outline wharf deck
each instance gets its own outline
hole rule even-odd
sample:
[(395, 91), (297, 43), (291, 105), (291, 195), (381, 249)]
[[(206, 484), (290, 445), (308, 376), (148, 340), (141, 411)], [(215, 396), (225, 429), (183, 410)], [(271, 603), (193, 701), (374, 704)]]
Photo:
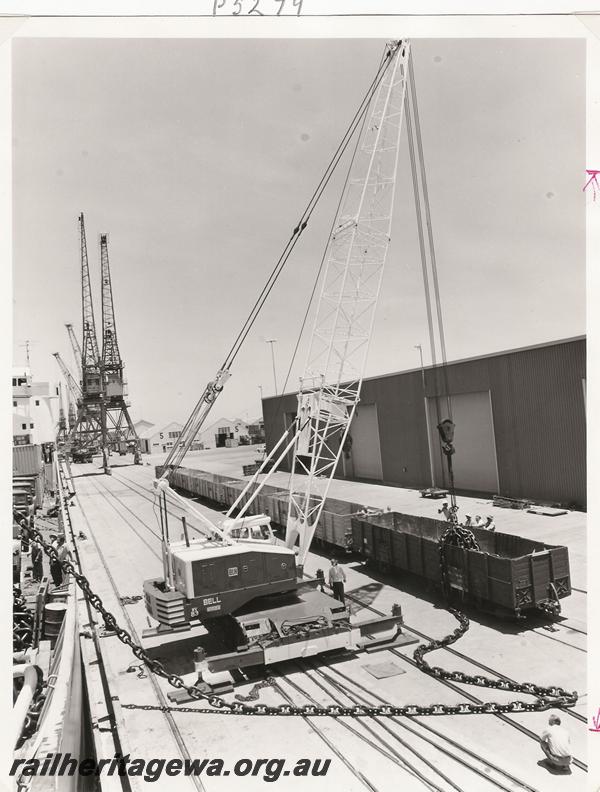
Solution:
[[(309, 778), (311, 789), (380, 790), (395, 788), (422, 790), (424, 783), (389, 750), (382, 756), (383, 740), (393, 744), (393, 737), (371, 718), (367, 723), (356, 719), (286, 718), (209, 715), (181, 711), (161, 712), (171, 687), (166, 681), (148, 673), (132, 653), (114, 634), (100, 637), (103, 660), (109, 671), (109, 692), (120, 704), (120, 727), (131, 758), (220, 758), (230, 771), (241, 758), (286, 758), (288, 769), (300, 758), (332, 759), (328, 775)], [(122, 605), (120, 597), (140, 596), (144, 579), (162, 575), (158, 521), (152, 503), (153, 466), (115, 466), (111, 478), (101, 474), (96, 464), (72, 466), (77, 505), (71, 511), (75, 536), (80, 530), (88, 537), (78, 541), (83, 567), (92, 587), (121, 625), (139, 636), (148, 624), (143, 601)], [(586, 634), (559, 625), (554, 632), (480, 618), (454, 648), (463, 656), (453, 655), (444, 650), (434, 654), (431, 661), (448, 669), (481, 672), (472, 659), (516, 680), (586, 691)], [(554, 776), (537, 763), (543, 758), (537, 743), (494, 715), (411, 719), (411, 727), (418, 730), (420, 721), (444, 735), (517, 777), (539, 792), (582, 789), (586, 773), (575, 766), (570, 776)], [(459, 703), (464, 697), (408, 664), (413, 648), (338, 659), (334, 666), (386, 702), (401, 704)], [(346, 563), (352, 615), (359, 619), (373, 616), (372, 607), (389, 614), (395, 601), (401, 604), (407, 625), (431, 636), (443, 637), (457, 625), (444, 608), (402, 588), (402, 582), (372, 576), (358, 563)], [(465, 792), (499, 788), (392, 722), (387, 723), (417, 754), (399, 746), (398, 753), (432, 780), (439, 769)], [(200, 636), (185, 633), (164, 638), (149, 638), (141, 642), (147, 650), (190, 683), (194, 682), (192, 651)], [(204, 775), (197, 780), (177, 775), (160, 781), (171, 789), (240, 790), (265, 789), (264, 772), (237, 778), (232, 772), (228, 779)], [(308, 703), (290, 682), (320, 702), (333, 703), (316, 684), (314, 673), (290, 664), (275, 668), (284, 691), (300, 704)], [(406, 491), (367, 485), (353, 485), (370, 488), (367, 495), (352, 493), (352, 501), (397, 508)], [(544, 519), (562, 536), (545, 539), (570, 546), (584, 528), (557, 524), (565, 517), (548, 518), (528, 514), (535, 534)], [(569, 714), (563, 718), (572, 735), (574, 756), (586, 763), (586, 724)], [(538, 736), (546, 725), (548, 712), (508, 716)], [(585, 625), (585, 594), (576, 591), (568, 600), (569, 622)], [(525, 697), (465, 686), (465, 690), (485, 701), (507, 701)], [(284, 791), (304, 788), (308, 780), (290, 775), (279, 778), (277, 786)], [(396, 666), (398, 674), (378, 679), (365, 667), (383, 664)], [(259, 703), (282, 704), (281, 694), (271, 687), (261, 689)], [(305, 567), (311, 575), (328, 560), (312, 552)], [(585, 566), (572, 576), (574, 585), (585, 589)], [(493, 512), (503, 531), (508, 527), (497, 509)], [(585, 697), (575, 708), (578, 715), (585, 715)], [(221, 517), (204, 506), (194, 504), (208, 516)], [(437, 508), (437, 503), (423, 500), (423, 507)], [(201, 453), (197, 457), (199, 468), (207, 464)], [(134, 789), (150, 783), (136, 778)], [(235, 690), (247, 695), (250, 683)], [(343, 721), (349, 722), (356, 734), (345, 729)], [(94, 627), (102, 633), (102, 619)], [(367, 724), (378, 736), (365, 732)], [(241, 465), (237, 461), (235, 475), (239, 476)], [(359, 735), (380, 746), (378, 750)], [(339, 488), (333, 497), (344, 498)], [(347, 488), (350, 482), (334, 482)], [(329, 661), (321, 667), (328, 673)], [(514, 531), (526, 535), (520, 526)]]

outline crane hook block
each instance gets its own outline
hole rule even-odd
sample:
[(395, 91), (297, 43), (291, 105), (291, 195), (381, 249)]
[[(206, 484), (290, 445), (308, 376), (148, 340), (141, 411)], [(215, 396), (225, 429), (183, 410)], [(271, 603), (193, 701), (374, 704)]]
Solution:
[(226, 369), (220, 369), (217, 373), (215, 380), (214, 385), (220, 389), (224, 388), (223, 387), (231, 376), (230, 370)]
[(454, 448), (453, 443), (455, 424), (450, 419), (446, 419), (439, 424), (437, 426), (440, 436), (443, 452), (449, 456), (453, 454), (455, 449)]

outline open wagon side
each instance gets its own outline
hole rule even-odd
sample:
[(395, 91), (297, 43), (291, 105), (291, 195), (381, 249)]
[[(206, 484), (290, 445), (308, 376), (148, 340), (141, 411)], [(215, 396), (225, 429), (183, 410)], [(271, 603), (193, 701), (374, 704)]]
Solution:
[[(505, 616), (521, 617), (531, 612), (541, 611), (556, 615), (560, 610), (560, 600), (571, 593), (568, 547), (548, 545), (513, 535), (471, 528), (480, 550), (447, 546), (445, 555), (448, 582), (452, 590), (463, 600), (469, 601), (477, 607)], [(448, 523), (433, 519), (391, 512), (366, 518), (352, 517), (353, 550), (369, 560), (378, 568), (388, 571), (402, 571), (441, 585), (442, 575), (439, 547), (439, 540)]]

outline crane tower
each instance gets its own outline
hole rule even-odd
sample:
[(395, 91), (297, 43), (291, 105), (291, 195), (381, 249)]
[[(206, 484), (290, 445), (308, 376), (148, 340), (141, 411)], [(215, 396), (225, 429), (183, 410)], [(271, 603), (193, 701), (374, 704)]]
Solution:
[[(103, 449), (109, 448), (120, 451), (129, 448), (133, 450), (136, 464), (141, 463), (140, 441), (128, 411), (128, 405), (125, 398), (125, 383), (123, 373), (124, 366), (119, 349), (116, 327), (109, 260), (107, 234), (100, 234), (102, 305), (102, 351), (101, 366), (104, 397), (101, 421), (103, 438)], [(105, 470), (108, 462), (105, 458)]]
[[(298, 564), (303, 565), (353, 418), (359, 402), (360, 392), (390, 238), (399, 149), (408, 74), (409, 42), (400, 42), (389, 52), (394, 61), (387, 70), (370, 110), (370, 116), (357, 152), (326, 254), (326, 265), (307, 358), (298, 399), (298, 431), (295, 438), (286, 535), (286, 543), (291, 547), (299, 540)], [(301, 492), (296, 491), (294, 477), (297, 472), (309, 477)]]
[(83, 336), (81, 359), (81, 395), (78, 400), (76, 421), (69, 434), (68, 442), (69, 446), (89, 450), (99, 447), (102, 439), (101, 414), (102, 393), (100, 364), (92, 299), (84, 218), (83, 213), (78, 217), (80, 233), (80, 260), (82, 284), (82, 314)]
[(62, 383), (59, 383), (59, 411), (58, 428), (56, 441), (58, 446), (64, 446), (68, 436), (68, 431), (67, 420), (64, 407), (62, 395)]
[(83, 339), (80, 347), (71, 324), (66, 325), (80, 376), (80, 388), (57, 353), (56, 358), (67, 381), (71, 395), (77, 403), (77, 416), (68, 436), (68, 445), (83, 450), (102, 449), (104, 470), (109, 473), (108, 457), (111, 450), (122, 450), (133, 449), (136, 463), (141, 461), (139, 440), (128, 411), (124, 393), (123, 364), (119, 351), (116, 331), (106, 233), (100, 236), (102, 308), (102, 355), (99, 351), (92, 298), (84, 217), (82, 212), (79, 216)]

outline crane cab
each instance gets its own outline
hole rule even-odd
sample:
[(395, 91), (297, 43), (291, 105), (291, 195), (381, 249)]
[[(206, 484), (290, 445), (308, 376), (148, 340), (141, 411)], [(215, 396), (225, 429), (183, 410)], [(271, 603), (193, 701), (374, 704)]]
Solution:
[(182, 543), (172, 543), (169, 548), (168, 559), (175, 590), (166, 590), (163, 580), (149, 580), (144, 582), (144, 592), (146, 608), (149, 614), (163, 625), (174, 627), (184, 623), (233, 614), (240, 608), (256, 598), (293, 591), (298, 586), (295, 554), (293, 550), (263, 541), (252, 544), (243, 542), (226, 545), (219, 541), (188, 544)]
[(261, 514), (240, 518), (227, 518), (219, 526), (225, 535), (238, 542), (276, 544), (277, 541), (272, 529), (270, 517), (266, 515)]

